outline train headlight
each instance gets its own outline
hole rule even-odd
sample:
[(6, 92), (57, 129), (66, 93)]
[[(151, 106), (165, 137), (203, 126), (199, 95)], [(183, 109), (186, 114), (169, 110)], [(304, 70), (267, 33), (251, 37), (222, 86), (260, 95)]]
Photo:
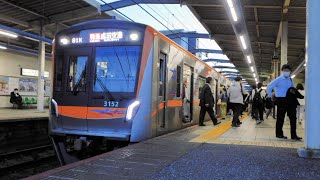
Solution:
[(137, 35), (139, 34), (134, 33), (130, 34), (130, 39), (134, 41), (138, 40), (139, 36)]
[(61, 38), (60, 41), (60, 42), (62, 45), (66, 45), (70, 43), (69, 39), (65, 38)]
[(136, 114), (138, 109), (140, 105), (140, 101), (135, 101), (129, 105), (127, 110), (126, 119), (128, 120), (132, 120), (135, 115)]

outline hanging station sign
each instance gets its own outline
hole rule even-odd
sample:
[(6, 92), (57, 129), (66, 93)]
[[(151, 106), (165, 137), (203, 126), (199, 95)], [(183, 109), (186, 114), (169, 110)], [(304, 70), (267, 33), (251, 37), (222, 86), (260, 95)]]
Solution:
[[(22, 76), (26, 76), (37, 77), (39, 75), (39, 71), (37, 70), (29, 69), (21, 68), (21, 74)], [(45, 71), (44, 73), (44, 77), (48, 78), (49, 76), (49, 72)]]

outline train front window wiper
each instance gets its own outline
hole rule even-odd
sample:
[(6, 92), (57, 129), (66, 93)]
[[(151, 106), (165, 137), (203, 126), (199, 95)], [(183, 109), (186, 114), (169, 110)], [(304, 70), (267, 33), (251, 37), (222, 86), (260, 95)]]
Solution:
[(82, 82), (82, 81), (86, 74), (86, 68), (84, 68), (83, 71), (82, 71), (80, 76), (77, 82), (74, 87), (73, 91), (73, 95), (77, 95), (79, 91), (79, 87), (83, 87), (81, 86), (86, 83), (84, 82), (83, 84)]
[(99, 78), (97, 74), (96, 73), (96, 78), (95, 78), (102, 89), (106, 94), (111, 101), (114, 101), (115, 99), (112, 95), (110, 91), (108, 89), (103, 83), (101, 79)]

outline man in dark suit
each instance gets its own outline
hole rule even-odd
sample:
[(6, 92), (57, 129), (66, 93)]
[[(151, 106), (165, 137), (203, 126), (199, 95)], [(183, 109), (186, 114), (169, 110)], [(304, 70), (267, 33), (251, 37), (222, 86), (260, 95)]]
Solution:
[(21, 108), (22, 110), (22, 97), (19, 95), (18, 90), (16, 87), (12, 93), (11, 91), (10, 98), (10, 103), (15, 104), (17, 104), (20, 110)]
[(215, 103), (214, 102), (214, 98), (211, 89), (210, 85), (212, 84), (213, 80), (213, 78), (211, 77), (207, 77), (206, 80), (206, 84), (202, 87), (200, 97), (200, 105), (201, 107), (199, 121), (199, 126), (205, 126), (204, 122), (204, 118), (207, 111), (208, 112), (214, 125), (217, 125), (221, 123), (221, 122), (216, 119), (213, 108)]

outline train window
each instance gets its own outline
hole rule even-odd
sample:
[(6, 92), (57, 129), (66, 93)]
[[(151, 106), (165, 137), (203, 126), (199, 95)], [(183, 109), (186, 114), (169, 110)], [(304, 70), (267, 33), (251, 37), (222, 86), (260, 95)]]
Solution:
[(164, 94), (164, 89), (165, 73), (165, 60), (161, 59), (160, 60), (159, 75), (159, 96), (163, 96)]
[(55, 85), (54, 88), (55, 86), (55, 91), (61, 91), (62, 87), (62, 73), (63, 61), (63, 57), (64, 59), (63, 55), (59, 55), (61, 56), (57, 56), (55, 60), (55, 67), (54, 71), (55, 71), (54, 81)]
[(69, 70), (67, 91), (85, 91), (86, 75), (86, 69), (88, 57), (86, 56), (69, 56)]
[(96, 56), (95, 60), (96, 70), (95, 79), (93, 89), (96, 92), (102, 92), (106, 91), (113, 92), (134, 92), (139, 68), (139, 64), (142, 50), (142, 46), (115, 46), (111, 47), (96, 47)]
[(181, 92), (180, 94), (181, 88), (181, 66), (177, 66), (177, 79), (176, 77), (177, 81), (177, 86), (176, 97), (180, 97)]

